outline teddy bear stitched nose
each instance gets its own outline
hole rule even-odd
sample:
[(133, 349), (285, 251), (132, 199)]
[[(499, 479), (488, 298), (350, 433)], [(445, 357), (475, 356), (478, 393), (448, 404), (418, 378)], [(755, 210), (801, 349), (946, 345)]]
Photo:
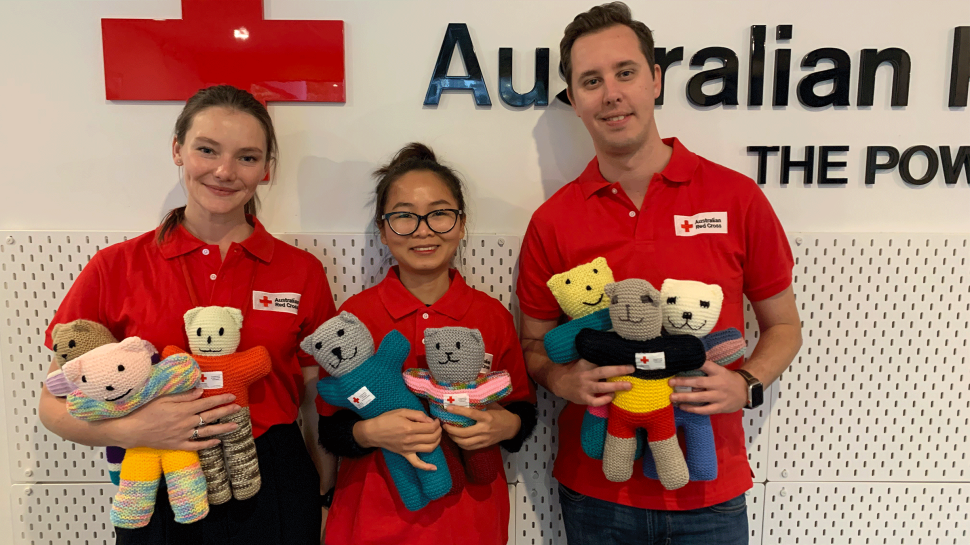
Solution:
[(339, 347), (335, 347), (337, 348), (332, 349), (331, 353), (337, 357), (340, 358), (342, 358), (341, 353), (341, 348)]
[(207, 344), (211, 344), (212, 340), (212, 338), (210, 335), (207, 339)]
[(683, 315), (682, 315), (685, 320), (691, 320), (692, 318), (692, 312), (684, 312)]

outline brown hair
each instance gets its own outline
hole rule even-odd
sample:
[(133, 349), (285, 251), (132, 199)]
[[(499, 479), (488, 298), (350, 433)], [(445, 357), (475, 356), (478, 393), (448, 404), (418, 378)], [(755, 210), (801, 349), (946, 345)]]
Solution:
[[(275, 176), (278, 154), (278, 145), (272, 121), (265, 106), (261, 103), (249, 92), (229, 85), (217, 85), (200, 90), (187, 101), (175, 124), (175, 138), (179, 145), (185, 145), (186, 135), (191, 126), (195, 116), (208, 108), (221, 107), (250, 114), (261, 124), (266, 138), (266, 159), (270, 167), (271, 173)], [(184, 220), (185, 206), (172, 209), (162, 221), (157, 240), (162, 240)], [(260, 203), (256, 194), (245, 205), (245, 214), (253, 215), (257, 213)]]
[(625, 3), (617, 1), (593, 7), (589, 11), (578, 14), (566, 28), (560, 44), (560, 53), (562, 65), (568, 88), (572, 89), (572, 74), (571, 49), (576, 40), (586, 34), (593, 33), (614, 26), (621, 25), (630, 28), (636, 35), (639, 40), (641, 50), (647, 60), (650, 70), (654, 69), (655, 62), (653, 37), (650, 29), (643, 23), (633, 19), (630, 9)]
[(374, 176), (378, 179), (375, 195), (375, 223), (379, 230), (382, 225), (382, 217), (387, 201), (390, 188), (395, 181), (405, 174), (412, 171), (428, 171), (437, 175), (450, 191), (455, 199), (458, 207), (462, 212), (466, 210), (463, 192), (463, 183), (453, 169), (439, 163), (434, 153), (428, 146), (415, 142), (408, 144), (398, 151), (391, 161), (374, 172)]

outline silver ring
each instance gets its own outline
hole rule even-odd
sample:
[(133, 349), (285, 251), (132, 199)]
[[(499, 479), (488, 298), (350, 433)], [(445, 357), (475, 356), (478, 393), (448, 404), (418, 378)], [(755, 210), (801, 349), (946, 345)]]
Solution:
[(198, 440), (199, 439), (199, 435), (198, 430), (197, 428), (193, 430), (192, 438), (190, 439), (194, 440)]
[(200, 421), (198, 425), (199, 427), (207, 425), (203, 418), (201, 414), (199, 415)]

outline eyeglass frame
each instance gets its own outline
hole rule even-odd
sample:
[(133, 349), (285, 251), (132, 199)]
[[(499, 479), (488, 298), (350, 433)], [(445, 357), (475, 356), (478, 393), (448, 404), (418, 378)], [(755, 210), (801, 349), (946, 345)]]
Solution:
[[(454, 209), (442, 208), (430, 211), (428, 214), (420, 215), (413, 212), (401, 211), (386, 213), (381, 216), (382, 220), (387, 222), (388, 226), (392, 232), (399, 236), (409, 236), (415, 233), (420, 227), (422, 219), (430, 230), (437, 234), (446, 234), (453, 230), (456, 226), (460, 217), (464, 215), (464, 211), (460, 209)], [(442, 211), (455, 212), (455, 222), (447, 231), (436, 231), (430, 224), (428, 218), (433, 214)], [(409, 214), (417, 217), (415, 229), (408, 233), (398, 233), (391, 225), (390, 220), (392, 216), (402, 215), (400, 214)]]

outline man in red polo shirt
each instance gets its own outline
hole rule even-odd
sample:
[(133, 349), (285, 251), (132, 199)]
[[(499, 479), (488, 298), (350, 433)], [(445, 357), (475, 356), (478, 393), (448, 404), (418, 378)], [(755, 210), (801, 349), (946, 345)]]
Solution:
[[(524, 238), (517, 290), (521, 308), (523, 346), (529, 373), (547, 389), (571, 402), (559, 416), (560, 446), (553, 475), (559, 480), (563, 517), (570, 545), (591, 543), (747, 543), (746, 491), (753, 485), (745, 451), (740, 409), (760, 405), (760, 392), (787, 368), (801, 344), (800, 324), (791, 285), (793, 260), (784, 232), (765, 196), (751, 179), (693, 154), (677, 138), (660, 139), (654, 116), (654, 102), (661, 90), (661, 68), (654, 63), (652, 36), (646, 25), (632, 19), (628, 7), (616, 1), (580, 14), (566, 29), (560, 48), (570, 101), (592, 137), (596, 155), (579, 178), (563, 187), (535, 212)], [(659, 288), (667, 277), (720, 285), (725, 298), (715, 332), (732, 327), (744, 332), (743, 295), (752, 302), (761, 332), (757, 348), (747, 362), (739, 360), (723, 368), (708, 361), (703, 367), (706, 377), (670, 379), (670, 386), (692, 387), (695, 391), (671, 394), (671, 401), (687, 412), (712, 416), (719, 472), (715, 481), (694, 481), (674, 492), (643, 476), (641, 462), (636, 462), (631, 480), (613, 483), (604, 477), (601, 461), (587, 457), (580, 444), (580, 428), (586, 407), (610, 404), (616, 391), (630, 389), (629, 382), (603, 382), (608, 378), (632, 374), (634, 366), (598, 367), (582, 359), (557, 366), (547, 356), (541, 339), (559, 323), (562, 313), (546, 282), (554, 275), (604, 256), (617, 279), (642, 278)]]

